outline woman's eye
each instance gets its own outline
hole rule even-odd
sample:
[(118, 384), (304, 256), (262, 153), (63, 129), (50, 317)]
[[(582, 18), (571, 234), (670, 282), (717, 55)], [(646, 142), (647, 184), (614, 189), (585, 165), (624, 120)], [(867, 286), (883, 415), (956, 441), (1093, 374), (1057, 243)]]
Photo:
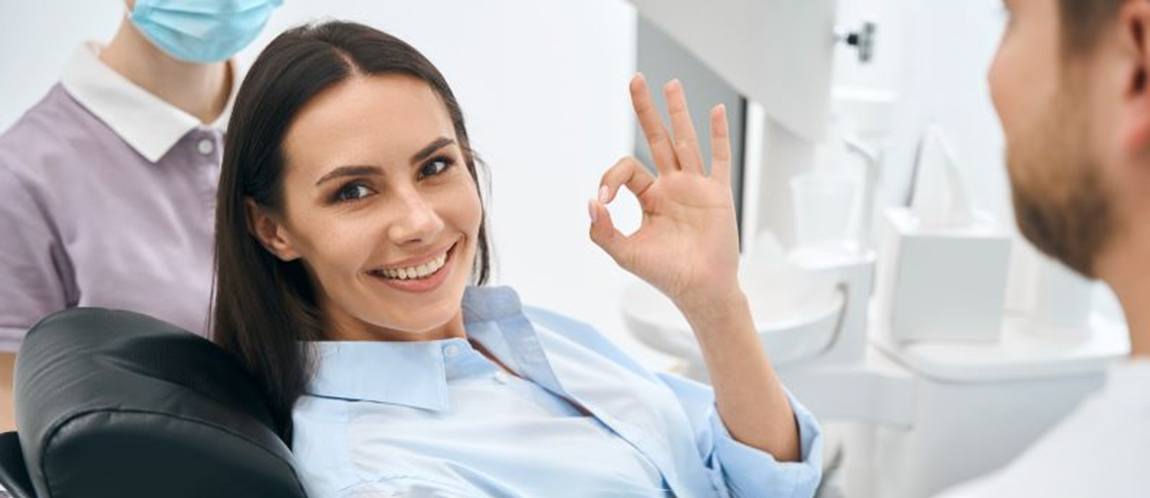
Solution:
[(335, 193), (333, 201), (338, 202), (342, 202), (358, 200), (368, 196), (372, 194), (371, 189), (360, 183), (352, 183), (341, 188)]
[(452, 159), (445, 157), (440, 157), (431, 160), (423, 165), (420, 170), (420, 178), (438, 175), (449, 169), (454, 163)]

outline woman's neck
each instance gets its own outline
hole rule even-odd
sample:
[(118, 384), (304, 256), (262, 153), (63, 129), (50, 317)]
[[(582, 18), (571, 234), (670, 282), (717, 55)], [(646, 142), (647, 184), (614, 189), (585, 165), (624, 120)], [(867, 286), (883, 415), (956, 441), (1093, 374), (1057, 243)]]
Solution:
[(415, 332), (394, 330), (378, 326), (355, 317), (331, 305), (321, 307), (324, 311), (324, 328), (327, 332), (327, 340), (348, 341), (417, 342), (458, 338), (467, 338), (461, 310), (452, 318), (442, 325), (429, 330)]
[(133, 83), (207, 124), (215, 121), (223, 113), (231, 93), (233, 81), (230, 64), (226, 62), (202, 64), (185, 62), (173, 58), (155, 46), (142, 35), (126, 16), (114, 37), (98, 56), (103, 62)]

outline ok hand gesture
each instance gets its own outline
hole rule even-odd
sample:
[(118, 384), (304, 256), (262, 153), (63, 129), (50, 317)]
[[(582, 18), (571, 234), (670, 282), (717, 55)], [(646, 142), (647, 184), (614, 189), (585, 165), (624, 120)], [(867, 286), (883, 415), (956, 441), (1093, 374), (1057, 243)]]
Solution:
[[(622, 267), (654, 286), (680, 306), (705, 303), (737, 292), (738, 239), (734, 204), (730, 184), (731, 149), (724, 105), (716, 106), (710, 110), (711, 175), (706, 174), (697, 136), (691, 120), (682, 85), (677, 79), (664, 86), (673, 135), (667, 132), (642, 75), (636, 75), (629, 84), (633, 106), (650, 148), (659, 175), (655, 178), (633, 157), (623, 158), (603, 174), (598, 197), (588, 204), (591, 220), (590, 237)], [(623, 185), (637, 197), (643, 212), (641, 227), (631, 235), (624, 235), (614, 227), (606, 205), (614, 199)]]

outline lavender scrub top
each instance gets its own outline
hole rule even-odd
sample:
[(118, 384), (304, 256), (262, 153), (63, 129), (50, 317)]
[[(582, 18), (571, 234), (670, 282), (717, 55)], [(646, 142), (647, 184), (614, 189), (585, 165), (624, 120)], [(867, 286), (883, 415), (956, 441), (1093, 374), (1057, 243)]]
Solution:
[(130, 310), (153, 316), (200, 334), (205, 334), (212, 280), (214, 205), (222, 151), (221, 123), (226, 123), (231, 103), (217, 122), (210, 127), (129, 81), (99, 60), (100, 46), (91, 43), (80, 46), (57, 85), (0, 136), (0, 351), (17, 351), (25, 332), (47, 314), (75, 306), (96, 306)]

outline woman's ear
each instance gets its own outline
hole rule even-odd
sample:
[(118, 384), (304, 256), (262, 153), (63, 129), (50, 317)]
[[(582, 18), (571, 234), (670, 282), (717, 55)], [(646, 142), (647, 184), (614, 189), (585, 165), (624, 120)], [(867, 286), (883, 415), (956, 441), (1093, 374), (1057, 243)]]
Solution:
[(245, 198), (245, 209), (247, 217), (248, 230), (268, 251), (283, 261), (291, 261), (299, 258), (300, 254), (294, 248), (283, 225), (263, 207), (250, 198)]

